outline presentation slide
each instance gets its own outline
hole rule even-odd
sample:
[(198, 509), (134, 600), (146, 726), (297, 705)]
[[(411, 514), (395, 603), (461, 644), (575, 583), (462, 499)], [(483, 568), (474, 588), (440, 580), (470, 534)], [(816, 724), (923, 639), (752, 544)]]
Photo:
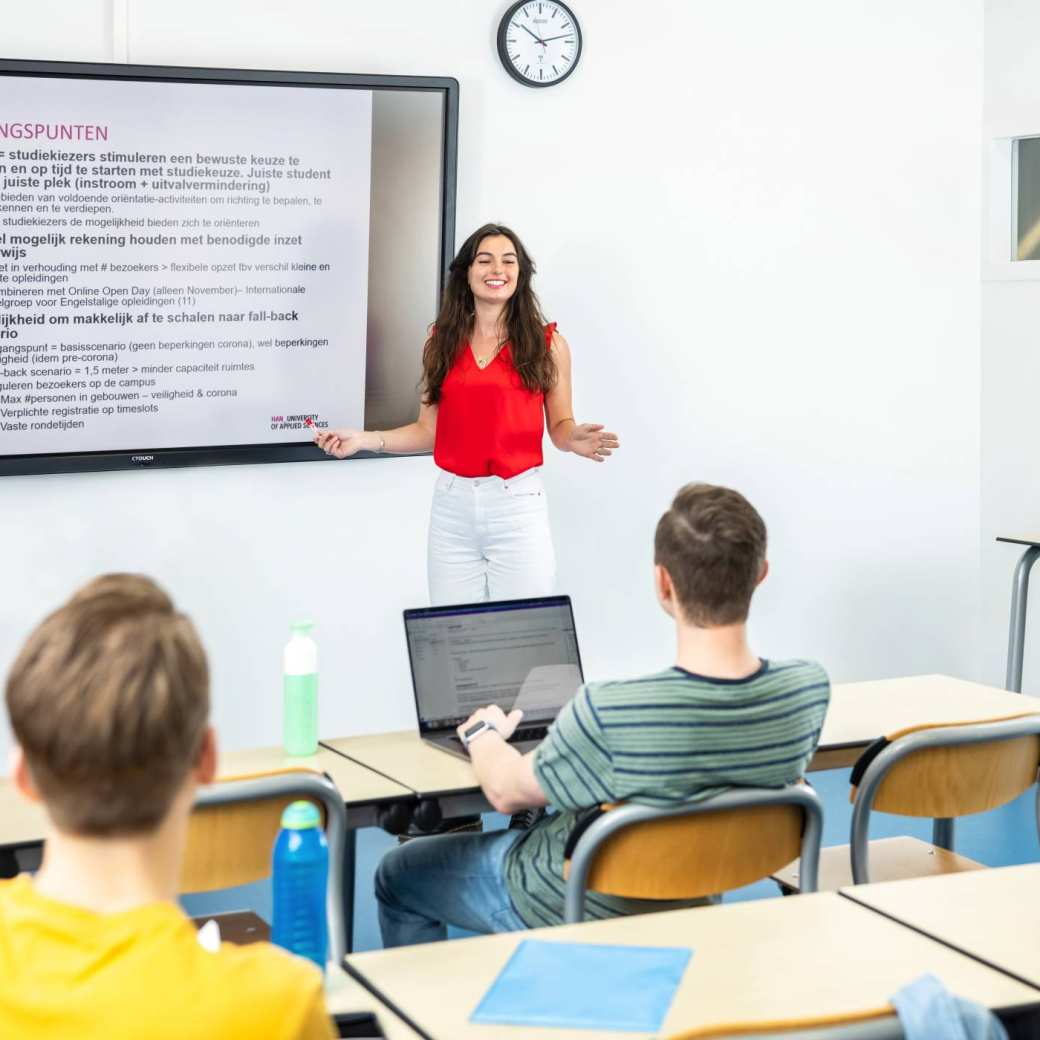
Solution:
[(0, 126), (0, 455), (280, 443), (309, 440), (308, 417), (319, 427), (364, 424), (372, 148), (372, 91), (270, 85), (13, 77), (5, 79)]

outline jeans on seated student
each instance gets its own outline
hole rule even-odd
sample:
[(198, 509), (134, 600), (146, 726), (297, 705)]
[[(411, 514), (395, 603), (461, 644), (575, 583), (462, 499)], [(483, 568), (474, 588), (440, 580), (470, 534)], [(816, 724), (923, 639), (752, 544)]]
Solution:
[[(528, 830), (428, 838), (388, 852), (377, 871), (376, 890), (384, 946), (394, 946), (443, 939), (449, 924), (484, 933), (562, 923), (564, 895), (563, 858), (567, 839), (582, 811), (602, 803), (626, 801), (663, 806), (702, 800), (734, 786), (782, 787), (800, 778), (815, 751), (830, 695), (829, 679), (820, 665), (804, 660), (764, 661), (751, 652), (745, 629), (754, 590), (767, 574), (765, 524), (751, 505), (736, 490), (695, 483), (681, 489), (656, 528), (654, 581), (658, 602), (676, 624), (677, 652), (675, 665), (638, 679), (585, 684), (561, 711), (542, 744), (525, 756), (507, 743), (522, 714), (491, 706), (479, 710), (459, 728), (483, 791), (495, 810), (505, 813), (551, 804), (554, 810)], [(646, 910), (648, 903), (588, 893), (586, 916), (596, 919)]]
[(89, 584), (36, 628), (13, 665), (6, 686), (6, 704), (18, 746), (13, 757), (14, 782), (25, 796), (43, 801), (51, 822), (38, 875), (0, 882), (0, 1037), (94, 1040), (253, 1040), (256, 1036), (284, 1040), (328, 1040), (335, 1035), (325, 1009), (320, 972), (309, 963), (264, 944), (204, 951), (191, 922), (175, 904), (187, 825), (197, 786), (212, 780), (216, 769), (215, 735), (208, 725), (209, 685), (206, 657), (192, 624), (151, 580), (133, 575), (107, 575)]

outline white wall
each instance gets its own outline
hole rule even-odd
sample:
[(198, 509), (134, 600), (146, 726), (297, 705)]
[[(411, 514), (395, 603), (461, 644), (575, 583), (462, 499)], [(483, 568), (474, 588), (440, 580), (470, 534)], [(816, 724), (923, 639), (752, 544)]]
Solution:
[[(486, 219), (504, 220), (519, 229), (539, 263), (538, 291), (574, 350), (578, 419), (605, 422), (622, 434), (623, 451), (602, 467), (548, 451), (546, 460), (563, 590), (573, 593), (587, 671), (593, 677), (634, 673), (669, 663), (672, 635), (650, 598), (651, 527), (678, 485), (693, 477), (736, 485), (760, 507), (771, 529), (773, 576), (760, 595), (753, 632), (764, 655), (816, 655), (841, 680), (933, 670), (972, 675), (976, 666), (979, 520), (978, 283), (982, 7), (980, 0), (906, 0), (693, 3), (577, 1), (587, 49), (579, 70), (558, 88), (536, 92), (514, 83), (497, 64), (493, 35), (505, 2), (400, 0), (392, 4), (234, 0), (150, 0), (130, 4), (129, 58), (135, 62), (455, 75), (461, 82), (459, 238)], [(156, 574), (198, 621), (214, 661), (217, 720), (230, 746), (278, 741), (278, 655), (289, 616), (303, 609), (317, 617), (324, 656), (322, 730), (329, 735), (407, 725), (413, 720), (399, 610), (425, 601), (424, 532), (433, 465), (425, 459), (0, 480), (5, 595), (0, 600), (0, 667), (5, 667), (34, 621), (79, 582), (104, 568), (135, 568)], [(81, 3), (30, 5), (10, 0), (2, 13), (7, 55), (98, 59), (97, 20), (84, 28)]]
[[(996, 535), (1040, 536), (1040, 489), (1037, 444), (1040, 437), (1040, 351), (1037, 347), (1037, 315), (1040, 310), (1040, 271), (1031, 278), (1011, 280), (1012, 271), (1006, 280), (984, 281), (982, 288), (982, 488), (981, 504), (983, 669), (986, 679), (1003, 686), (1005, 674), (1011, 581), (1022, 547), (995, 543)], [(1027, 0), (987, 0), (985, 16), (985, 70), (983, 138), (984, 154), (988, 157), (990, 142), (995, 136), (1040, 134), (1040, 85), (1035, 74), (1040, 60), (1040, 8)], [(1032, 607), (1027, 626), (1023, 689), (1036, 694), (1040, 688), (1040, 566), (1034, 569)], [(992, 170), (994, 177), (1006, 171)]]

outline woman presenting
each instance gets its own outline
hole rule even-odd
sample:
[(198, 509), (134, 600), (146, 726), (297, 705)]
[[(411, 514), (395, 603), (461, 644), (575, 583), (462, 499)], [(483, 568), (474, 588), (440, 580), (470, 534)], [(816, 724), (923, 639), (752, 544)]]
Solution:
[(417, 422), (387, 431), (336, 430), (318, 433), (314, 441), (327, 453), (341, 459), (362, 450), (396, 453), (432, 451), (439, 469), (429, 527), (428, 569), (431, 604), (439, 605), (540, 596), (553, 592), (555, 563), (546, 499), (540, 473), (544, 426), (557, 448), (601, 463), (619, 447), (618, 437), (596, 424), (577, 424), (572, 416), (570, 349), (554, 323), (546, 323), (531, 284), (535, 266), (517, 236), (506, 227), (485, 224), (465, 241), (452, 263), (439, 314), (423, 352), (422, 398)]

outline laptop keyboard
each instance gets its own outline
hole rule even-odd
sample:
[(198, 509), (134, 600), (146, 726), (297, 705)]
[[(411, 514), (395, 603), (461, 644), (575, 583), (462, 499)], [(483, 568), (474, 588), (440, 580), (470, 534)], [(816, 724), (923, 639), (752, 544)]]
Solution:
[(548, 726), (532, 726), (528, 727), (522, 727), (516, 730), (510, 739), (508, 743), (532, 741), (539, 741), (545, 738), (548, 732)]
[[(514, 732), (507, 742), (511, 744), (531, 741), (538, 742), (545, 738), (548, 732), (548, 726), (530, 726), (520, 728)], [(457, 734), (452, 736), (452, 740), (456, 743), (462, 744)]]

